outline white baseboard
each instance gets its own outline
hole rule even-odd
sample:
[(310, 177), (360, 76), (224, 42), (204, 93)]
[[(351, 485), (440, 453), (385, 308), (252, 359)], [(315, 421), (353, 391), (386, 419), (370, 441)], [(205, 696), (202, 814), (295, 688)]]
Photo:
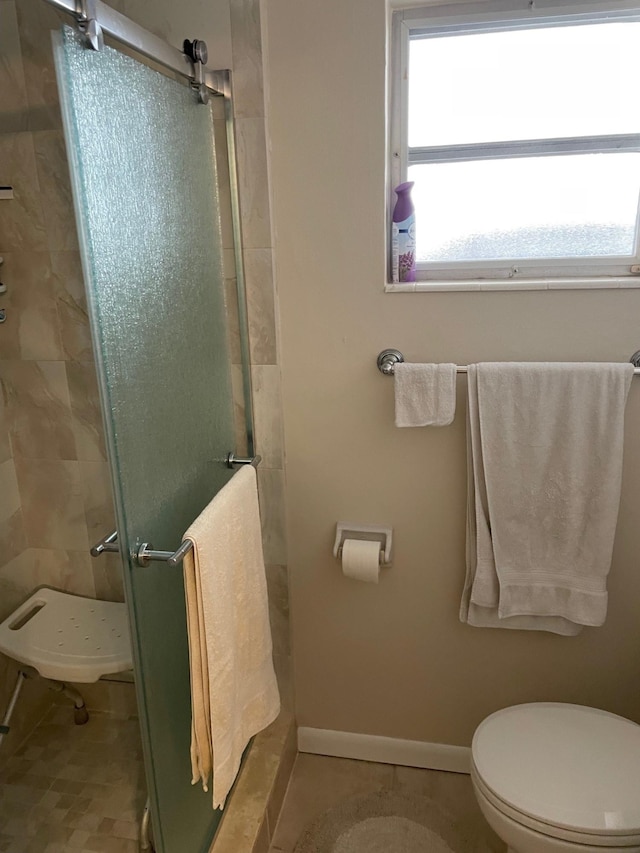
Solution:
[(298, 748), (300, 752), (416, 767), (468, 774), (470, 770), (471, 752), (468, 747), (418, 741), (414, 741), (378, 736), (304, 727), (298, 727)]

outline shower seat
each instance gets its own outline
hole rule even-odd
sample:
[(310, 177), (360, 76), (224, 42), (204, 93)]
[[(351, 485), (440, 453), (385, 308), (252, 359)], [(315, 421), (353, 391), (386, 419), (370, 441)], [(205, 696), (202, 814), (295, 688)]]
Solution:
[(37, 674), (44, 678), (50, 688), (67, 696), (74, 704), (74, 719), (77, 724), (87, 723), (88, 715), (83, 698), (77, 690), (65, 683), (93, 683), (103, 676), (123, 672), (132, 669), (132, 660), (126, 604), (99, 600), (73, 595), (43, 586), (36, 591), (0, 624), (0, 651), (22, 665), (7, 710), (0, 726), (0, 743), (9, 730), (9, 722), (25, 679)]

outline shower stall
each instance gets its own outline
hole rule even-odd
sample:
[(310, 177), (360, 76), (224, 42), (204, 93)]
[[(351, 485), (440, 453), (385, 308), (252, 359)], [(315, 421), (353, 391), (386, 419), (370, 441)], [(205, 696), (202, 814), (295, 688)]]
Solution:
[[(59, 586), (75, 593), (126, 601), (132, 637), (133, 673), (155, 850), (167, 853), (203, 853), (209, 849), (221, 813), (212, 811), (210, 795), (190, 783), (190, 716), (188, 653), (182, 575), (179, 561), (166, 558), (178, 550), (184, 530), (233, 474), (229, 456), (254, 456), (245, 301), (229, 73), (206, 70), (206, 45), (195, 40), (178, 51), (101, 2), (45, 0), (0, 0), (5, 49), (13, 36), (21, 40), (24, 76), (15, 82), (11, 50), (5, 66), (11, 86), (33, 87), (33, 56), (48, 69), (39, 106), (0, 103), (0, 145), (4, 144), (1, 183), (11, 183), (11, 169), (31, 168), (51, 194), (47, 203), (22, 192), (18, 208), (0, 200), (0, 247), (8, 298), (0, 331), (0, 364), (4, 406), (0, 414), (0, 451), (10, 498), (3, 509), (12, 533), (0, 561), (0, 582), (11, 590), (6, 606), (39, 585)], [(63, 133), (69, 162), (71, 194), (66, 189)]]

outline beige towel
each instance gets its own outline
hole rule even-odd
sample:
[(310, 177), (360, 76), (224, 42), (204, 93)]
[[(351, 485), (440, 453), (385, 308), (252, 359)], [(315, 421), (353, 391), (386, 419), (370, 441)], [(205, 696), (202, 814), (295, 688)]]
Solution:
[(451, 424), (454, 418), (456, 401), (456, 364), (408, 364), (403, 362), (396, 365), (394, 369), (395, 425), (401, 427), (445, 426)]
[(610, 566), (620, 496), (624, 408), (634, 368), (624, 364), (570, 364), (502, 363), (469, 366), (467, 574), (460, 612), (461, 620), (476, 625), (544, 630), (567, 635), (577, 633), (582, 625), (601, 625), (606, 617), (606, 579)]
[(272, 722), (279, 714), (280, 702), (273, 666), (265, 572), (262, 549), (256, 473), (252, 466), (245, 466), (225, 485), (183, 536), (195, 544), (183, 561), (189, 642), (192, 710), (192, 784), (200, 780), (206, 791), (209, 775), (213, 770), (213, 808), (222, 807), (237, 775), (243, 751), (252, 737)]

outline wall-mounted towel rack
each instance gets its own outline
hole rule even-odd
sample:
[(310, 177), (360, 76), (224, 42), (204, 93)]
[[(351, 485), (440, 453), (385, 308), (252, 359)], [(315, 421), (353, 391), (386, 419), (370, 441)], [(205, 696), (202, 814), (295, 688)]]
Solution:
[[(377, 366), (380, 372), (388, 376), (393, 376), (396, 364), (401, 363), (405, 361), (403, 354), (398, 349), (386, 349), (381, 351), (377, 358)], [(633, 354), (629, 360), (634, 366), (634, 375), (640, 375), (640, 349)], [(466, 374), (469, 368), (465, 365), (456, 365), (456, 373)]]

